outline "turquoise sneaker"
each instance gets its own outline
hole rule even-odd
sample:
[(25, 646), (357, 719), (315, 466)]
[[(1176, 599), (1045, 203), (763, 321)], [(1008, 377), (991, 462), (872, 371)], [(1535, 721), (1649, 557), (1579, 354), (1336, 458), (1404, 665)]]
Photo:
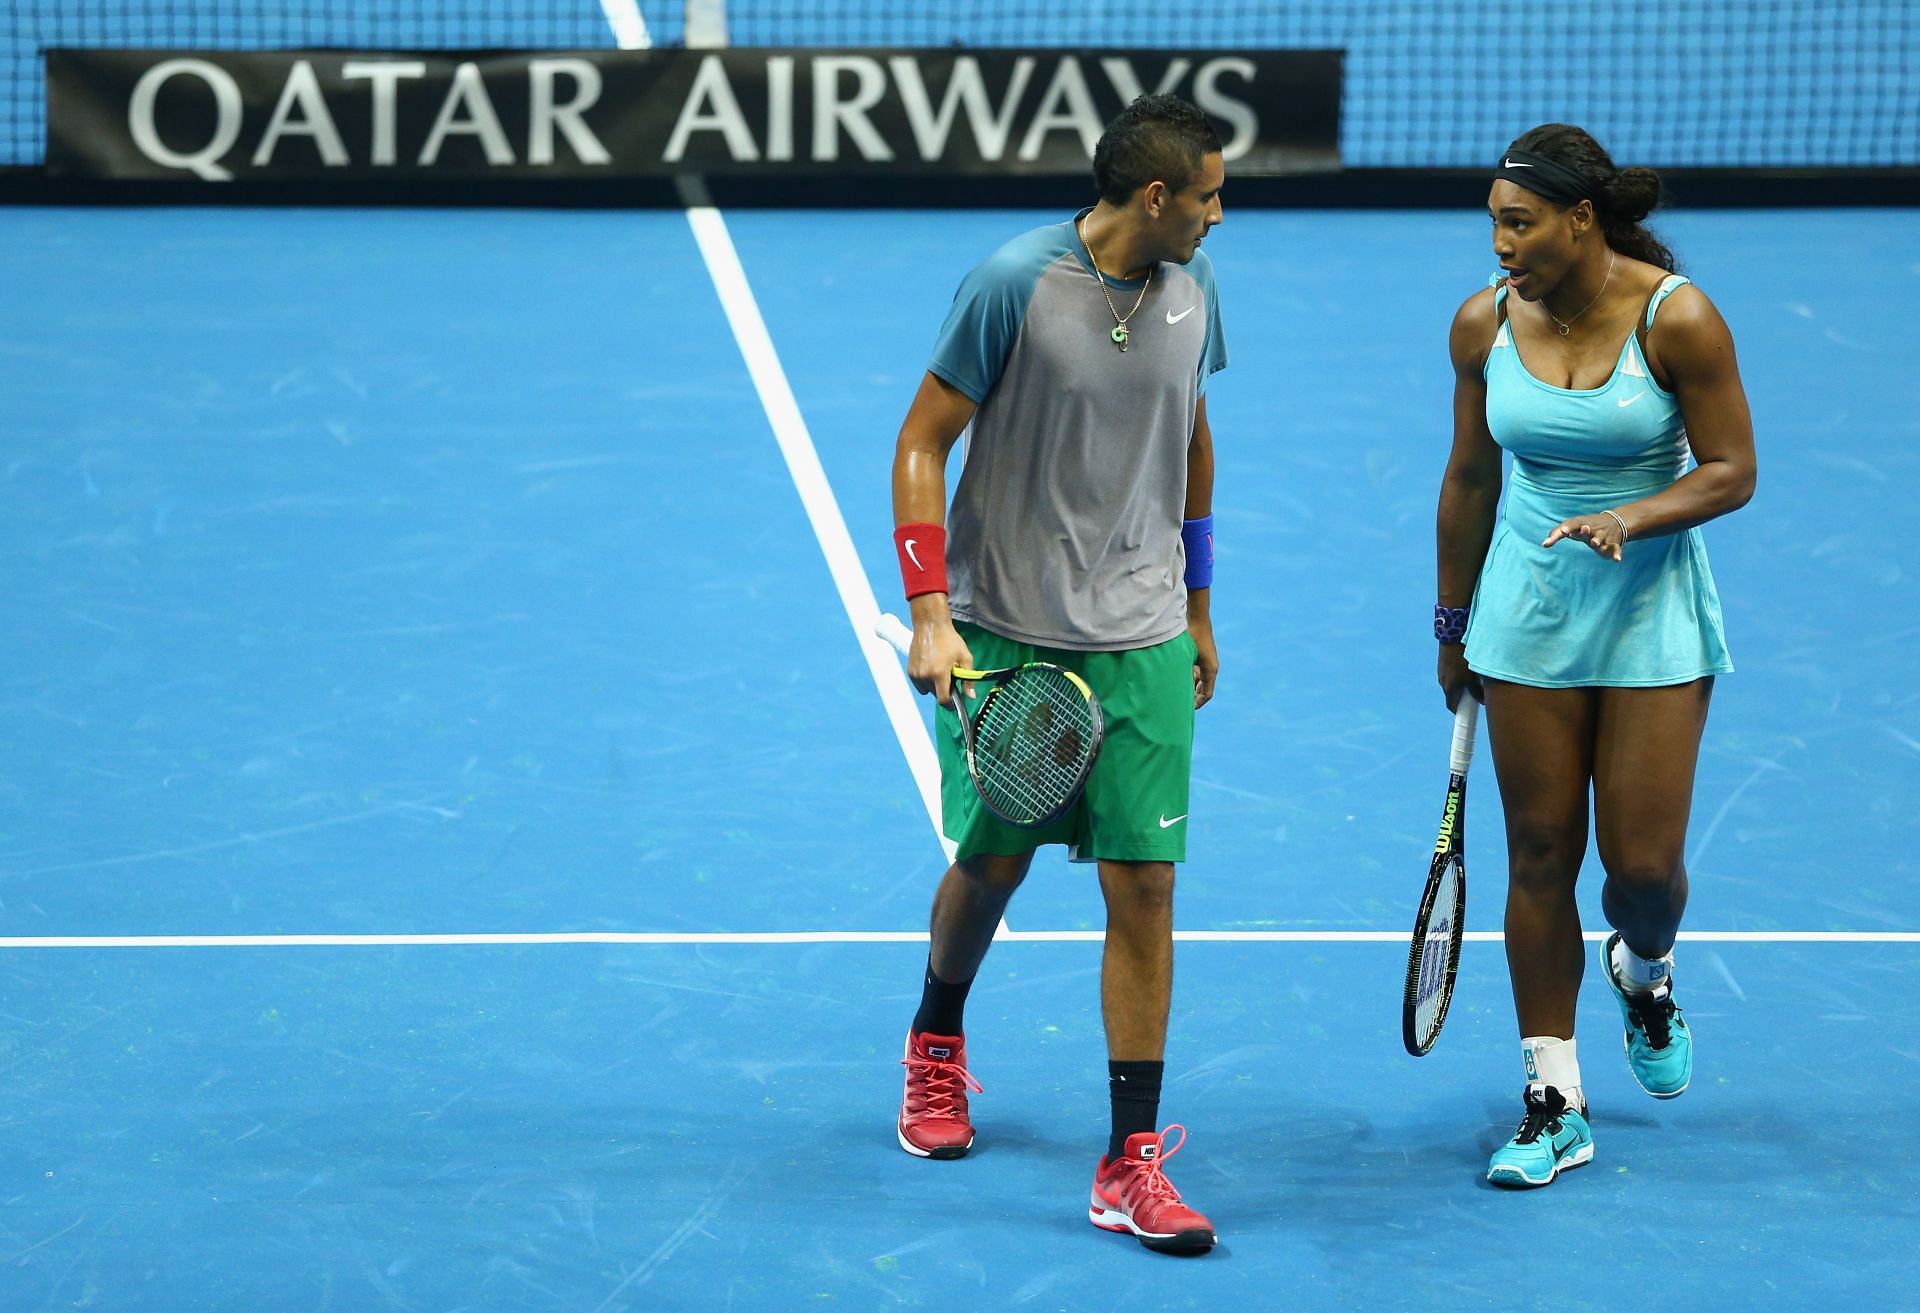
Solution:
[(1594, 1150), (1590, 1126), (1584, 1113), (1569, 1106), (1558, 1088), (1530, 1083), (1525, 1092), (1526, 1113), (1513, 1138), (1491, 1155), (1487, 1176), (1490, 1183), (1511, 1188), (1531, 1188), (1549, 1185), (1561, 1171), (1590, 1163)]
[(1650, 1095), (1663, 1099), (1676, 1097), (1687, 1089), (1692, 1076), (1693, 1058), (1690, 1030), (1671, 998), (1671, 976), (1650, 992), (1627, 992), (1616, 978), (1612, 965), (1611, 949), (1622, 938), (1617, 931), (1604, 941), (1601, 952), (1603, 970), (1608, 984), (1620, 1006), (1625, 1027), (1624, 1046), (1629, 1066), (1637, 1082)]

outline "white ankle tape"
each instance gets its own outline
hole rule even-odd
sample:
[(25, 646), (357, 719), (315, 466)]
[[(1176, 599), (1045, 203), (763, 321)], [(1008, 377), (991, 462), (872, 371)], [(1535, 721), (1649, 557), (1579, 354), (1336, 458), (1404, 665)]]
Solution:
[(1621, 939), (1614, 944), (1611, 961), (1614, 971), (1623, 986), (1642, 991), (1651, 991), (1670, 978), (1673, 962), (1671, 953), (1657, 959), (1645, 959), (1634, 953)]
[(1522, 1041), (1522, 1054), (1528, 1081), (1558, 1088), (1571, 1104), (1579, 1107), (1581, 1081), (1575, 1040), (1548, 1036), (1526, 1037)]

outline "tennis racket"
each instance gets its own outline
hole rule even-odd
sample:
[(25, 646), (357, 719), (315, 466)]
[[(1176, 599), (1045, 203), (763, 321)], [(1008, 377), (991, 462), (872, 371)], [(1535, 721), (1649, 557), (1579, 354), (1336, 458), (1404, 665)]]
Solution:
[[(1079, 675), (1053, 664), (1038, 662), (996, 670), (954, 669), (953, 705), (961, 726), (969, 775), (984, 805), (995, 815), (1014, 826), (1038, 827), (1063, 815), (1080, 796), (1100, 750), (1105, 725), (1096, 695)], [(911, 646), (912, 633), (896, 616), (882, 612), (875, 624), (875, 632), (905, 655)]]
[(1445, 1021), (1454, 986), (1464, 929), (1466, 878), (1464, 863), (1464, 808), (1467, 777), (1472, 756), (1480, 704), (1470, 693), (1463, 692), (1456, 710), (1450, 757), (1451, 772), (1444, 813), (1428, 876), (1412, 932), (1403, 997), (1403, 1041), (1409, 1054), (1420, 1057), (1431, 1050)]

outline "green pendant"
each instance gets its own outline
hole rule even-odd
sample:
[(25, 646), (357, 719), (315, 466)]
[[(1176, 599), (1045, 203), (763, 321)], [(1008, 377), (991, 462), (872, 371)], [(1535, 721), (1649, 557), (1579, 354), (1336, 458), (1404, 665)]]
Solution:
[(1116, 324), (1111, 333), (1111, 338), (1122, 352), (1128, 349), (1129, 332), (1125, 324)]

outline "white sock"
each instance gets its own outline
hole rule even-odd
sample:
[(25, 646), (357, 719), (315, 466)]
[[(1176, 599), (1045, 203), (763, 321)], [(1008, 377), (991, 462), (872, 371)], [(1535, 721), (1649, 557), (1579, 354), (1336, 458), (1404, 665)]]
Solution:
[(1615, 941), (1610, 954), (1610, 962), (1617, 980), (1628, 992), (1643, 993), (1651, 992), (1669, 979), (1673, 963), (1671, 952), (1660, 958), (1648, 960), (1630, 951), (1623, 938)]
[(1576, 1040), (1547, 1036), (1522, 1038), (1523, 1061), (1529, 1083), (1552, 1087), (1559, 1090), (1570, 1106), (1584, 1113), (1586, 1107), (1581, 1086)]

